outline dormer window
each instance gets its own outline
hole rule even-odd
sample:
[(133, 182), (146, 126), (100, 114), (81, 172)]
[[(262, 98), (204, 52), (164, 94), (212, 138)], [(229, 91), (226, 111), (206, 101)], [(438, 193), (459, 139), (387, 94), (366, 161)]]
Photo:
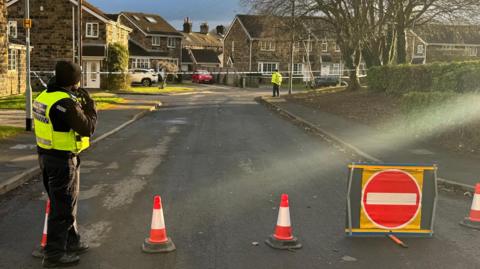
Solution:
[(18, 33), (17, 28), (17, 21), (8, 21), (8, 35), (13, 38), (17, 38)]
[(159, 36), (153, 36), (152, 39), (152, 45), (155, 46), (160, 46), (161, 42), (161, 37)]
[(157, 23), (157, 21), (153, 18), (148, 16), (146, 17), (145, 17), (147, 21), (149, 21), (151, 23)]
[(89, 38), (95, 38), (99, 37), (99, 24), (97, 23), (86, 23), (86, 37)]
[(140, 21), (140, 18), (138, 16), (134, 15), (133, 14), (133, 18), (137, 21)]

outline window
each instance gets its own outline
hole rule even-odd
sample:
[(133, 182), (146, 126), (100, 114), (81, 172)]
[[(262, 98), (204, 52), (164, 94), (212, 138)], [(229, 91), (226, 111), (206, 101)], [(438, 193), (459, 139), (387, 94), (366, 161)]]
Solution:
[(157, 23), (157, 21), (153, 18), (148, 16), (146, 17), (145, 17), (147, 21), (149, 21), (151, 23)]
[(472, 57), (478, 56), (478, 52), (477, 47), (467, 47), (466, 49), (468, 57), (469, 56), (474, 56)]
[(174, 38), (169, 37), (168, 39), (167, 37), (167, 47), (171, 48), (175, 48), (176, 46), (176, 39)]
[(259, 42), (260, 50), (265, 51), (275, 51), (275, 43), (272, 41), (261, 41)]
[(331, 75), (341, 75), (340, 72), (340, 64), (338, 63), (333, 63), (332, 66)]
[(150, 69), (150, 60), (147, 58), (132, 58), (131, 61), (130, 68), (135, 69), (135, 68)]
[(16, 71), (17, 70), (18, 62), (18, 50), (14, 49), (9, 49), (8, 52), (8, 70), (12, 71)]
[(98, 23), (86, 23), (86, 37), (95, 38), (99, 36), (99, 27)]
[(140, 21), (140, 18), (138, 16), (134, 15), (133, 14), (133, 18), (137, 21)]
[(417, 44), (417, 54), (424, 54), (424, 46), (423, 44), (419, 44), (418, 46)]
[(337, 44), (339, 43), (335, 43), (335, 52), (340, 52), (341, 50), (339, 45)]
[(295, 75), (299, 75), (303, 74), (303, 68), (304, 70), (303, 66), (304, 67), (303, 63), (297, 63), (293, 65), (293, 72)]
[(269, 74), (273, 73), (274, 70), (278, 69), (278, 65), (280, 64), (276, 63), (275, 63), (262, 62), (258, 63), (258, 72), (260, 72), (264, 74)]
[(322, 41), (322, 52), (328, 52), (328, 45), (327, 41)]
[(8, 35), (13, 38), (17, 38), (17, 33), (18, 35), (17, 28), (17, 21), (8, 21)]
[(155, 46), (160, 46), (161, 42), (161, 37), (157, 36), (153, 36), (152, 39), (152, 45)]

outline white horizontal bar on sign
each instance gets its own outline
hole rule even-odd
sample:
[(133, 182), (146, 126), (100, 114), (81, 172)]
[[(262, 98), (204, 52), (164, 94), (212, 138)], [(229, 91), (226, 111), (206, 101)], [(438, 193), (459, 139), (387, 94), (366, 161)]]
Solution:
[(417, 194), (415, 193), (383, 193), (369, 192), (371, 193), (367, 193), (367, 195), (366, 204), (371, 205), (416, 205), (417, 203)]

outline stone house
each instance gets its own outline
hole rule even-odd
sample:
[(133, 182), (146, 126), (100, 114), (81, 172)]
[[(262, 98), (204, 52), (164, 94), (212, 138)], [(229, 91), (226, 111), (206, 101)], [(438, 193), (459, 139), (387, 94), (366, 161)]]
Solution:
[(407, 54), (409, 62), (413, 64), (422, 64), (436, 62), (465, 61), (472, 60), (480, 60), (480, 26), (476, 25), (456, 25), (434, 24), (429, 24), (416, 27), (412, 30), (408, 31), (407, 36)]
[(13, 23), (8, 22), (6, 3), (2, 0), (0, 3), (0, 96), (15, 95), (25, 92), (26, 86), (26, 48), (21, 41), (17, 40), (16, 28), (13, 27)]
[(121, 23), (133, 29), (129, 37), (130, 66), (131, 70), (136, 68), (160, 70), (164, 66), (173, 66), (178, 70), (182, 61), (182, 43), (183, 35), (179, 32), (159, 15), (133, 12), (121, 12), (118, 17)]
[[(259, 15), (237, 15), (234, 19), (224, 38), (224, 62), (226, 67), (232, 67), (241, 72), (258, 72), (268, 76), (273, 70), (278, 69), (282, 72), (290, 72), (291, 34), (292, 29), (289, 25), (290, 19), (286, 17)], [(310, 79), (313, 76), (341, 75), (343, 71), (342, 55), (333, 35), (326, 25), (319, 18), (311, 17), (303, 17), (295, 28), (294, 59), (294, 76)]]
[(188, 17), (184, 21), (182, 34), (184, 35), (182, 50), (182, 62), (181, 71), (191, 71), (199, 69), (219, 68), (223, 66), (223, 38), (225, 31), (225, 27), (221, 25), (217, 26), (215, 30), (209, 32), (209, 26), (207, 22), (200, 24), (200, 32), (193, 32), (193, 24)]
[[(32, 19), (31, 42), (33, 48), (31, 58), (31, 69), (45, 81), (52, 76), (55, 64), (59, 60), (67, 60), (78, 62), (78, 2), (74, 0), (59, 0), (53, 1), (43, 0), (32, 1), (30, 10)], [(84, 75), (84, 88), (101, 88), (104, 76), (96, 72), (107, 71), (107, 53), (109, 44), (117, 42), (128, 47), (128, 35), (132, 30), (115, 20), (110, 19), (104, 12), (87, 2), (83, 0), (82, 21), (82, 55)], [(13, 24), (20, 25), (24, 16), (24, 0), (9, 0), (7, 4), (9, 16), (9, 21)], [(25, 34), (23, 28), (18, 28), (18, 37), (24, 40)]]

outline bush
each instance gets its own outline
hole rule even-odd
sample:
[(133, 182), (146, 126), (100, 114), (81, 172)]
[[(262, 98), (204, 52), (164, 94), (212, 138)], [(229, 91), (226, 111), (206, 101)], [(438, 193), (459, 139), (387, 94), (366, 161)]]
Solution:
[(419, 92), (431, 92), (435, 91), (464, 93), (469, 92), (477, 92), (480, 88), (480, 62), (462, 62), (460, 63), (437, 63), (422, 65), (408, 65), (388, 66), (374, 67), (369, 69), (367, 78), (369, 89), (375, 91), (384, 92), (388, 94), (396, 94), (401, 95), (412, 91)]
[(103, 87), (108, 90), (128, 90), (130, 87), (130, 79), (128, 74), (129, 54), (128, 49), (120, 43), (114, 43), (109, 45), (108, 50), (107, 64), (109, 72), (119, 72), (122, 74), (108, 74), (106, 82), (106, 85)]

